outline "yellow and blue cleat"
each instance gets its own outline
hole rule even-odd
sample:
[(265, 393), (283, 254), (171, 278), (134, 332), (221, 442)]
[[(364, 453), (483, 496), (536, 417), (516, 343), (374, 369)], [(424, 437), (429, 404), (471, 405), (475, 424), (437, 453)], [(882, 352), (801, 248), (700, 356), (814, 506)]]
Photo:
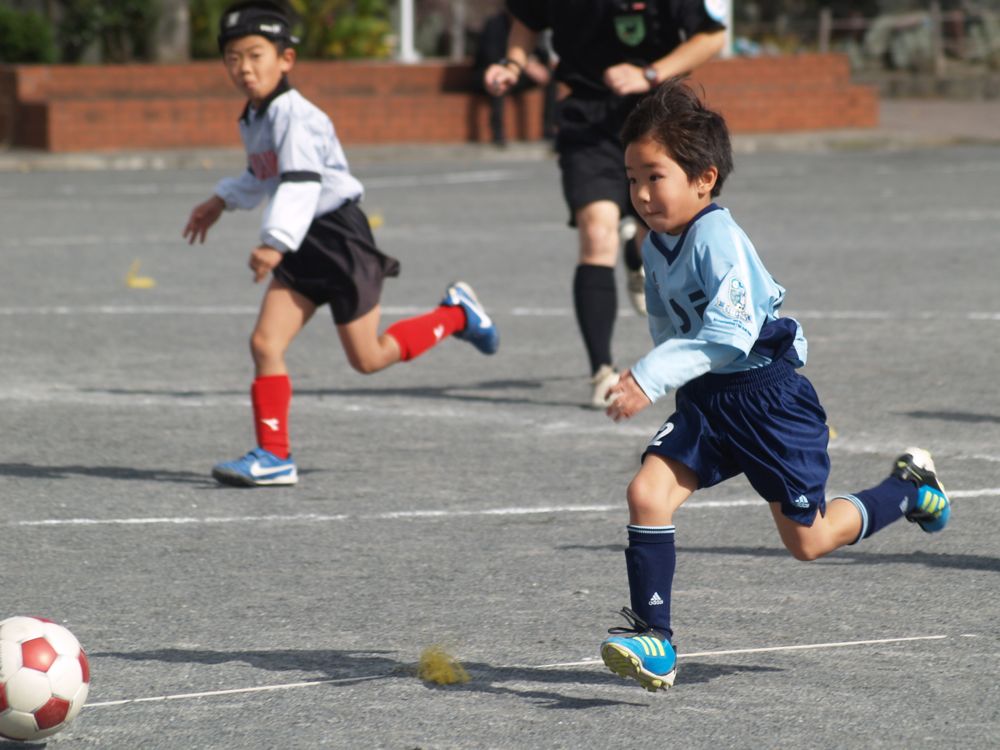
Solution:
[(922, 448), (906, 448), (905, 453), (896, 459), (892, 474), (897, 478), (914, 483), (918, 488), (917, 500), (914, 506), (904, 514), (907, 520), (918, 524), (925, 532), (934, 533), (942, 530), (949, 521), (951, 505), (943, 486), (937, 476), (934, 464), (930, 453)]
[(619, 613), (630, 623), (630, 627), (614, 627), (608, 631), (611, 636), (602, 643), (601, 656), (606, 666), (620, 677), (636, 679), (647, 691), (653, 692), (672, 687), (677, 673), (675, 648), (667, 636), (651, 627), (630, 608), (624, 607)]

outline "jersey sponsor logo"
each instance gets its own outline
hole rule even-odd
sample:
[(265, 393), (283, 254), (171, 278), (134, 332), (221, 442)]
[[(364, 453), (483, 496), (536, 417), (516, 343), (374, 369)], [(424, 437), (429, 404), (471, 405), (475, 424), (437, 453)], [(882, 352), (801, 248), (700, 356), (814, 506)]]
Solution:
[(728, 291), (728, 299), (718, 299), (716, 305), (724, 315), (734, 320), (745, 323), (750, 321), (750, 315), (746, 312), (747, 300), (747, 293), (745, 285), (738, 279), (730, 279)]
[(630, 14), (626, 15), (616, 16), (614, 20), (615, 28), (618, 39), (624, 44), (633, 47), (637, 46), (642, 43), (646, 36), (646, 28), (644, 16), (640, 14)]
[(709, 17), (718, 22), (722, 23), (726, 21), (727, 12), (727, 5), (726, 0), (704, 0), (704, 8)]
[(255, 153), (249, 155), (249, 162), (251, 171), (257, 179), (263, 181), (279, 175), (277, 154), (272, 150), (269, 151)]

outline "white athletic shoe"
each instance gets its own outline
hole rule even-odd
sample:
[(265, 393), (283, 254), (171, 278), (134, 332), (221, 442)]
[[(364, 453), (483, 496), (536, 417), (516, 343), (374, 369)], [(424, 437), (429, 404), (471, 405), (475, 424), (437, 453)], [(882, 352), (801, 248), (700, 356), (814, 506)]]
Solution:
[(590, 406), (595, 409), (606, 409), (611, 403), (613, 399), (609, 399), (606, 394), (610, 388), (616, 384), (619, 378), (619, 373), (610, 365), (602, 365), (597, 372), (591, 377), (591, 383), (593, 390)]

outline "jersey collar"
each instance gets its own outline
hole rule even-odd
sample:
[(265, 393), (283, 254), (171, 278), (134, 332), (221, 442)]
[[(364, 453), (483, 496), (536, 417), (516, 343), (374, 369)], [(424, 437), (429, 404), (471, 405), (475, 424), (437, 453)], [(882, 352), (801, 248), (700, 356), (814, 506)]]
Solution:
[(678, 240), (671, 249), (658, 233), (652, 231), (649, 235), (654, 246), (664, 257), (670, 266), (676, 260), (690, 230), (698, 220), (709, 213), (718, 210), (722, 210), (722, 208), (713, 202), (698, 212), (685, 228)]
[[(287, 78), (287, 76), (283, 75), (276, 87), (262, 102), (259, 108), (255, 110), (255, 117), (260, 117), (265, 113), (270, 104), (279, 96), (291, 90), (292, 88)], [(251, 108), (249, 100), (245, 106), (240, 118), (244, 123), (249, 124)]]

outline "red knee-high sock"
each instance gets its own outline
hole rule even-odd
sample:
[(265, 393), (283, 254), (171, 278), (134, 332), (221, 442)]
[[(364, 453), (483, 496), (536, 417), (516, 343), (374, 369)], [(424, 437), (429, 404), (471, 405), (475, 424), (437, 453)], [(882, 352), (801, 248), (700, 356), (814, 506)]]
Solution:
[(443, 305), (428, 313), (399, 321), (386, 328), (386, 334), (391, 335), (398, 343), (403, 361), (411, 360), (423, 353), (448, 336), (462, 330), (466, 324), (464, 309), (458, 306), (447, 306)]
[(292, 391), (291, 381), (288, 375), (258, 376), (252, 384), (251, 393), (257, 442), (259, 446), (281, 458), (287, 458), (290, 453), (290, 447), (287, 424)]

